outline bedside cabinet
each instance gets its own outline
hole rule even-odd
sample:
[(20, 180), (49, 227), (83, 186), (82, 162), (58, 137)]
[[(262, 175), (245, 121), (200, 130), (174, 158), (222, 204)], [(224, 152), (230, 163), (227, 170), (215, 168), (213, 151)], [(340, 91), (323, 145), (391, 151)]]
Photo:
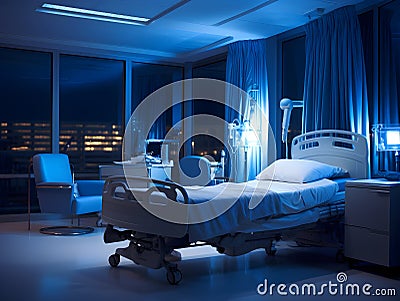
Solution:
[(347, 182), (345, 194), (346, 205), (345, 210), (345, 242), (344, 246), (345, 256), (351, 258), (389, 267), (400, 265), (400, 182), (393, 182), (382, 179), (365, 179)]

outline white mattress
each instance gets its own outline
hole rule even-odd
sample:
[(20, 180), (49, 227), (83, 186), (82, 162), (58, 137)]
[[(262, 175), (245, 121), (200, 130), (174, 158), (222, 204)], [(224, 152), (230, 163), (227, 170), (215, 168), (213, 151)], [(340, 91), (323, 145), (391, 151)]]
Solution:
[[(189, 204), (201, 204), (207, 202), (207, 206), (189, 206), (190, 221), (202, 221), (195, 224), (190, 224), (188, 229), (189, 239), (192, 241), (210, 238), (224, 234), (239, 232), (246, 232), (259, 229), (266, 230), (296, 226), (317, 220), (320, 212), (317, 207), (328, 203), (332, 200), (336, 200), (336, 195), (338, 191), (338, 184), (328, 179), (324, 179), (314, 182), (303, 184), (269, 181), (259, 181), (255, 180), (244, 183), (225, 183), (213, 186), (201, 187), (185, 187), (189, 197)], [(221, 212), (223, 213), (208, 221), (208, 217)]]

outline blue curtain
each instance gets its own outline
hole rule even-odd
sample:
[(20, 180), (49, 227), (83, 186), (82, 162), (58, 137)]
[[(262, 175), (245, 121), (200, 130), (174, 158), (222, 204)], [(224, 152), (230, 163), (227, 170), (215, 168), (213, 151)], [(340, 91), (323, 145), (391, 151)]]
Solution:
[(323, 16), (318, 19), (306, 24), (306, 64), (304, 90), (303, 133), (321, 129), (337, 129), (348, 130), (362, 134), (369, 138), (368, 102), (363, 48), (360, 29), (356, 12), (354, 6), (346, 6)]
[[(134, 101), (133, 105), (135, 109), (139, 103), (148, 96), (152, 93), (165, 85), (170, 83), (169, 78), (166, 78), (164, 74), (150, 74), (150, 75), (134, 77), (133, 88), (134, 86)], [(150, 139), (161, 139), (165, 137), (166, 131), (166, 122), (167, 124), (166, 112), (157, 119), (153, 125), (147, 138)]]
[[(391, 25), (393, 14), (393, 10), (381, 8), (380, 15), (379, 33), (380, 39), (379, 43), (380, 47), (379, 52), (379, 99), (374, 101), (373, 105), (373, 109), (376, 113), (372, 122), (373, 124), (396, 125), (399, 123), (399, 108), (398, 104), (399, 100), (399, 95), (398, 90), (400, 86), (398, 83), (400, 77), (398, 73), (399, 60), (397, 44), (393, 43)], [(373, 157), (373, 172), (375, 173), (380, 170), (394, 170), (395, 160), (393, 152), (384, 152), (376, 154), (376, 148), (373, 148), (373, 153), (375, 153)]]
[(382, 9), (380, 17), (380, 81), (379, 85), (380, 89), (378, 115), (378, 120), (372, 121), (375, 123), (380, 123), (389, 124), (387, 123), (397, 124), (399, 120), (397, 85), (396, 66), (396, 54), (392, 41), (391, 21), (392, 21), (393, 12)]
[[(233, 175), (230, 175), (237, 181), (244, 181), (252, 179), (269, 163), (267, 159), (266, 146), (268, 139), (268, 130), (265, 130), (266, 125), (262, 123), (260, 113), (264, 113), (268, 117), (268, 98), (267, 75), (267, 57), (266, 40), (251, 40), (235, 42), (229, 45), (226, 67), (226, 81), (248, 93), (245, 95), (235, 95), (235, 92), (228, 88), (226, 96), (226, 104), (231, 106), (237, 108), (237, 112), (226, 106), (225, 119), (230, 123), (236, 119), (242, 124), (244, 120), (253, 119), (254, 124), (258, 124), (261, 134), (261, 147), (252, 147), (246, 150), (246, 154), (243, 153), (243, 149), (236, 149), (235, 158), (231, 158)], [(260, 110), (252, 111), (250, 99), (253, 99)]]
[[(133, 68), (132, 113), (140, 103), (148, 96), (164, 86), (183, 79), (183, 69), (180, 67), (164, 65), (141, 63), (134, 63)], [(152, 139), (163, 139), (165, 136), (168, 129), (167, 126), (171, 125), (172, 121), (172, 110), (167, 110), (155, 121), (149, 133), (147, 138)], [(173, 95), (165, 95), (163, 96), (172, 99)], [(157, 106), (157, 103), (153, 104)]]
[[(359, 16), (361, 30), (364, 49), (365, 60), (367, 71), (367, 79), (369, 102), (369, 118), (371, 125), (381, 124), (386, 125), (394, 125), (399, 123), (399, 105), (400, 73), (399, 62), (400, 44), (398, 39), (393, 38), (391, 27), (392, 20), (398, 16), (394, 15), (394, 11), (389, 7), (380, 8), (379, 27), (379, 70), (374, 71), (374, 31), (373, 12)], [(375, 142), (375, 136), (371, 136), (374, 138), (371, 142), (371, 165), (372, 175), (375, 175), (378, 171), (387, 170), (393, 170), (395, 165), (394, 152), (377, 152)], [(379, 82), (375, 82), (374, 76), (379, 73)], [(375, 95), (374, 91), (378, 92)]]

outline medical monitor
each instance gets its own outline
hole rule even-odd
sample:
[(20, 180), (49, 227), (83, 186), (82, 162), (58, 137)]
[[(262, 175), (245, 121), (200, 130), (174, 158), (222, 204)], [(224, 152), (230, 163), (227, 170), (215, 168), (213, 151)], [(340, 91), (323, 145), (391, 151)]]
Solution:
[(377, 147), (377, 151), (399, 151), (400, 149), (400, 126), (393, 126), (377, 125), (379, 126), (374, 126), (373, 130), (375, 134), (375, 142)]
[(386, 133), (386, 143), (388, 148), (394, 148), (399, 149), (400, 143), (400, 130), (388, 130)]
[(157, 158), (161, 158), (161, 148), (163, 141), (164, 140), (154, 139), (150, 139), (146, 141), (146, 154)]

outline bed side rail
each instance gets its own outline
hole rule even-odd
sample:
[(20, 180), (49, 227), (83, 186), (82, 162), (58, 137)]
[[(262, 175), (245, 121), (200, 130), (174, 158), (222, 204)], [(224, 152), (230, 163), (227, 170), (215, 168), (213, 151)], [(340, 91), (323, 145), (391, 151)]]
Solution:
[[(165, 194), (168, 199), (178, 202), (178, 190), (183, 198), (183, 204), (188, 204), (188, 195), (185, 189), (180, 185), (174, 182), (158, 180), (145, 177), (121, 176), (111, 176), (113, 177), (108, 177), (104, 185), (103, 194), (106, 193), (121, 197), (129, 197), (135, 196), (142, 200), (147, 199), (153, 192), (158, 191)], [(118, 192), (118, 188), (120, 188)]]
[[(183, 205), (189, 203), (187, 191), (177, 183), (170, 182), (141, 177), (112, 176), (107, 178), (103, 190), (102, 217), (104, 222), (108, 224), (138, 232), (164, 236), (167, 237), (182, 237), (186, 234), (188, 227), (188, 223), (176, 223), (168, 215), (179, 214), (182, 216), (187, 216), (187, 207)], [(178, 206), (179, 202), (182, 206)]]

